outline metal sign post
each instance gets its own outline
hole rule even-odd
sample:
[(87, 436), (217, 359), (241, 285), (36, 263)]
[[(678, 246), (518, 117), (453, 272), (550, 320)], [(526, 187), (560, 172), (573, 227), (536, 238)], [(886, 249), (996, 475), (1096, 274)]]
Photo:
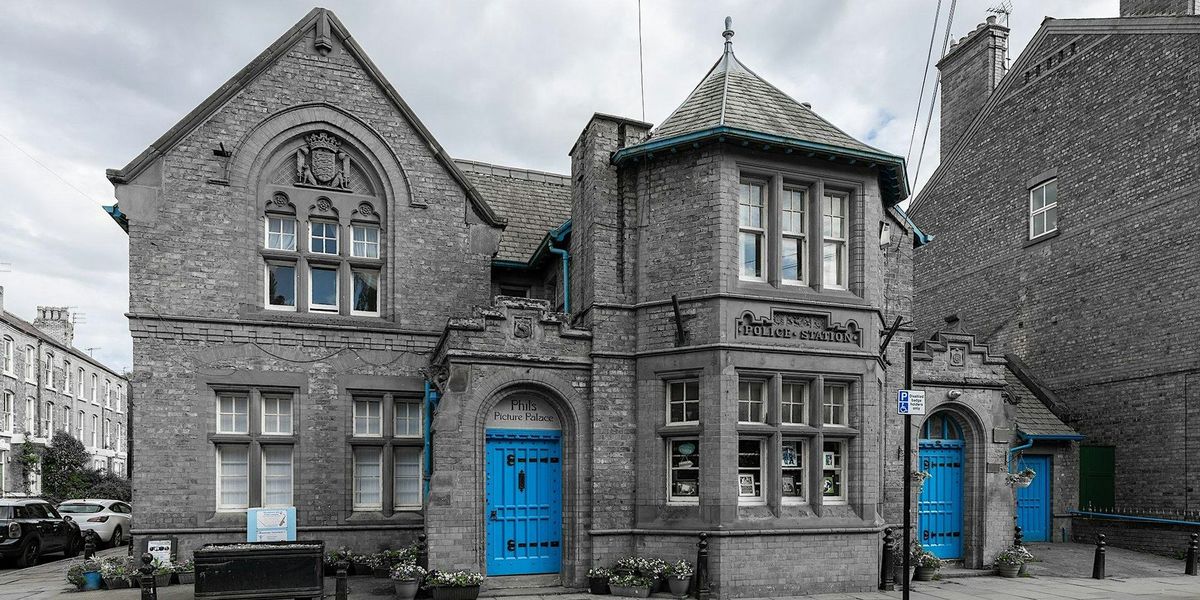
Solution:
[[(903, 600), (909, 600), (910, 596), (911, 526), (911, 480), (912, 464), (911, 417), (911, 402), (904, 414), (904, 456), (903, 487), (904, 493), (903, 512), (903, 545), (901, 550), (903, 554), (902, 593)], [(912, 378), (912, 341), (906, 341), (904, 346), (905, 354), (905, 375), (904, 392), (908, 392), (913, 387)], [(924, 411), (923, 396), (920, 408)]]

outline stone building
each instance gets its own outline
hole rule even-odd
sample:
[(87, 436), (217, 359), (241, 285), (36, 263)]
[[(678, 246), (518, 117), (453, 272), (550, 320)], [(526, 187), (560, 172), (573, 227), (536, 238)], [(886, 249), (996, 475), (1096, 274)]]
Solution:
[(127, 468), (127, 382), (124, 376), (98, 362), (73, 346), (74, 324), (68, 307), (37, 307), (38, 317), (31, 323), (3, 309), (3, 291), (0, 287), (0, 444), (0, 496), (37, 495), (41, 493), (40, 472), (26, 470), (19, 460), (19, 449), (26, 442), (31, 443), (38, 454), (45, 450), (55, 432), (66, 431), (81, 441), (91, 456), (90, 467), (125, 475)]
[[(540, 575), (539, 583), (581, 585), (588, 569), (633, 554), (692, 559), (699, 532), (710, 533), (713, 585), (722, 596), (870, 589), (879, 575), (880, 531), (899, 520), (901, 421), (894, 415), (894, 391), (903, 384), (903, 327), (881, 357), (882, 332), (898, 317), (911, 321), (913, 224), (894, 206), (908, 196), (903, 160), (854, 139), (758, 76), (734, 56), (730, 28), (718, 60), (683, 103), (659, 125), (595, 113), (573, 142), (570, 177), (450, 158), (332, 13), (317, 8), (125, 168), (108, 172), (120, 204), (109, 209), (130, 235), (130, 325), (134, 339), (133, 397), (155, 399), (136, 415), (133, 432), (139, 451), (133, 484), (140, 513), (135, 535), (177, 535), (185, 554), (197, 544), (241, 537), (248, 506), (296, 506), (299, 535), (366, 551), (404, 544), (425, 531), (433, 567), (477, 569), (489, 575)], [(979, 466), (974, 492), (987, 494), (1004, 474), (990, 469), (1008, 441), (990, 437), (1011, 418), (996, 360), (965, 337), (947, 349), (926, 345), (930, 357), (965, 346), (989, 380), (930, 378), (921, 385), (976, 389), (987, 417), (964, 422)], [(1002, 535), (980, 526), (970, 547), (994, 546)]]
[(1200, 24), (1193, 1), (1122, 1), (1119, 19), (1046, 19), (1021, 55), (1005, 69), (1007, 29), (990, 20), (954, 47), (938, 66), (943, 72), (942, 162), (909, 211), (937, 241), (915, 252), (916, 320), (921, 333), (935, 330), (947, 315), (955, 315), (986, 344), (1009, 357), (1019, 373), (1042, 382), (1044, 396), (1055, 413), (1086, 438), (1079, 452), (1079, 465), (1054, 459), (1055, 478), (1067, 471), (1078, 479), (1077, 507), (1183, 513), (1200, 509), (1196, 490), (1200, 469), (1190, 457), (1200, 445), (1197, 380), (1195, 235), (1198, 189), (1194, 182), (1199, 132), (1195, 125)]

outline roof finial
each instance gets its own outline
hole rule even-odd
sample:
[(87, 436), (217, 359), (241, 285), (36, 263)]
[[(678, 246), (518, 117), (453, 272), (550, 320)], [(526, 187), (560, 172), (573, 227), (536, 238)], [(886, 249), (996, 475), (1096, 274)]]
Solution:
[(725, 30), (722, 34), (725, 39), (725, 52), (732, 52), (732, 37), (734, 36), (734, 32), (732, 29), (732, 18), (728, 16), (725, 19)]

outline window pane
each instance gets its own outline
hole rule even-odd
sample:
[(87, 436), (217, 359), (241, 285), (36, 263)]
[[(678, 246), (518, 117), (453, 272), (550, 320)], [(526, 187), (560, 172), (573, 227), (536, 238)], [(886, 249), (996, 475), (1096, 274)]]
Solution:
[(352, 270), (353, 284), (353, 310), (359, 312), (365, 312), (378, 313), (378, 285), (379, 273), (375, 271)]
[(1056, 181), (1050, 181), (1043, 187), (1044, 197), (1044, 204), (1049, 205), (1056, 204), (1057, 200), (1057, 185)]
[(322, 306), (331, 307), (337, 305), (338, 286), (337, 277), (337, 269), (312, 267), (311, 272), (311, 303), (315, 306)]
[(353, 425), (353, 431), (354, 435), (359, 435), (376, 436), (381, 435), (381, 401), (376, 399), (374, 400), (355, 400), (354, 404)]
[(758, 440), (738, 440), (738, 498), (762, 498), (762, 485), (762, 443)]
[(244, 396), (235, 396), (223, 395), (218, 398), (218, 432), (225, 433), (248, 433), (248, 398)]
[(292, 502), (292, 446), (271, 446), (263, 446), (264, 472), (263, 506), (290, 506)]
[(761, 382), (740, 382), (739, 387), (739, 405), (738, 420), (742, 422), (765, 422), (764, 404), (765, 384)]
[(804, 474), (805, 463), (804, 454), (805, 443), (801, 440), (784, 440), (782, 444), (781, 459), (781, 489), (783, 498), (803, 498), (805, 481)]
[(1032, 237), (1035, 237), (1046, 232), (1046, 228), (1045, 224), (1046, 218), (1046, 213), (1038, 213), (1032, 216)]
[(1045, 231), (1052, 231), (1056, 229), (1057, 207), (1051, 207), (1045, 211)]
[(670, 472), (669, 491), (672, 499), (691, 500), (699, 497), (699, 479), (700, 465), (698, 440), (693, 439), (670, 440)]
[(419, 506), (421, 502), (421, 455), (422, 449), (418, 447), (395, 447), (394, 452), (394, 502), (396, 506)]
[(801, 263), (802, 251), (802, 240), (798, 238), (784, 237), (782, 245), (782, 278), (786, 280), (797, 281), (801, 280), (803, 271)]
[(382, 474), (381, 467), (381, 449), (374, 447), (355, 447), (353, 451), (354, 461), (353, 504), (355, 508), (380, 508), (382, 504), (381, 483)]
[(690, 422), (699, 422), (699, 414), (698, 381), (687, 381), (685, 382), (673, 382), (667, 385), (668, 408), (669, 423)]
[(845, 498), (844, 481), (844, 443), (840, 441), (825, 441), (823, 447), (822, 465), (823, 487), (822, 494), (828, 498)]
[(799, 383), (793, 384), (785, 383), (782, 387), (781, 410), (781, 423), (802, 424), (806, 422), (806, 404), (808, 389), (806, 384)]
[(394, 405), (394, 435), (398, 437), (413, 436), (420, 436), (422, 431), (421, 412), (421, 406), (419, 402), (407, 401), (397, 401)]
[(1030, 200), (1031, 212), (1039, 210), (1043, 208), (1045, 204), (1044, 198), (1045, 196), (1045, 187), (1039, 187), (1032, 190)]
[(263, 432), (271, 434), (292, 434), (292, 399), (287, 397), (281, 397), (263, 396)]
[(267, 248), (294, 251), (296, 238), (295, 233), (296, 221), (292, 219), (274, 218), (268, 218)]
[(353, 238), (352, 253), (354, 257), (379, 258), (379, 229), (375, 227), (361, 226), (353, 226), (352, 231)]
[(218, 483), (220, 491), (218, 501), (220, 508), (233, 509), (248, 507), (248, 446), (218, 446)]
[(294, 266), (268, 265), (268, 271), (269, 275), (268, 288), (269, 305), (295, 307), (295, 291), (296, 283), (295, 270)]
[(782, 228), (785, 233), (803, 234), (805, 230), (805, 214), (806, 192), (802, 190), (785, 189), (782, 204)]
[(315, 253), (334, 254), (338, 254), (338, 225), (329, 223), (311, 222), (310, 250)]
[(824, 388), (823, 419), (824, 424), (833, 425), (843, 425), (847, 424), (846, 415), (846, 401), (848, 389), (845, 385), (826, 385)]
[(761, 258), (762, 250), (762, 238), (761, 234), (749, 232), (742, 232), (742, 263), (741, 274), (750, 277), (762, 277), (762, 262)]
[(827, 286), (840, 287), (844, 287), (845, 285), (843, 274), (845, 259), (845, 244), (842, 242), (825, 242), (823, 246), (823, 284)]

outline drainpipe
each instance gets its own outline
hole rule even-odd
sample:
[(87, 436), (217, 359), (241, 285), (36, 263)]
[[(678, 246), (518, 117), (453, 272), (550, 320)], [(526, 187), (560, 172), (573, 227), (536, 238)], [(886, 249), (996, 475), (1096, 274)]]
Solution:
[(563, 313), (570, 313), (569, 300), (569, 254), (567, 250), (555, 248), (552, 241), (547, 245), (550, 252), (562, 257), (562, 273), (561, 277), (562, 281), (563, 299), (564, 300), (563, 309)]
[(424, 497), (428, 498), (432, 472), (432, 450), (431, 437), (432, 415), (436, 408), (438, 403), (439, 397), (437, 393), (433, 388), (429, 380), (424, 381), (424, 402), (425, 406), (424, 415), (424, 425), (423, 429), (424, 435)]

